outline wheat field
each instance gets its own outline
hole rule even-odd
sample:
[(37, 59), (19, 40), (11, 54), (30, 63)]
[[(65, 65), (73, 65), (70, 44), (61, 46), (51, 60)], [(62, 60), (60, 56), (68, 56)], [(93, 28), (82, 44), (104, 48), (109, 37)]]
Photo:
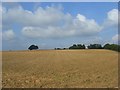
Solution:
[(6, 51), (2, 52), (2, 82), (3, 88), (69, 88), (97, 88), (104, 87), (111, 88), (118, 87), (118, 53), (114, 51), (106, 50), (43, 50), (29, 51), (25, 50), (27, 51)]

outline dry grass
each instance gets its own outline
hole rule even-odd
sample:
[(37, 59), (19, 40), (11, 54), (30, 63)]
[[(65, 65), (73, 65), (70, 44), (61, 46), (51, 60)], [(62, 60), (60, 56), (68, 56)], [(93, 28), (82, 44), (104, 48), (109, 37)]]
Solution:
[(41, 50), (37, 51), (15, 51), (3, 52), (3, 83), (2, 81), (3, 87), (9, 88), (20, 87), (38, 88), (43, 87), (47, 88), (49, 87), (56, 88), (54, 87), (61, 88), (71, 87), (78, 88), (83, 88), (90, 87), (88, 88), (103, 87), (117, 87), (118, 85), (118, 53), (113, 51), (105, 50)]

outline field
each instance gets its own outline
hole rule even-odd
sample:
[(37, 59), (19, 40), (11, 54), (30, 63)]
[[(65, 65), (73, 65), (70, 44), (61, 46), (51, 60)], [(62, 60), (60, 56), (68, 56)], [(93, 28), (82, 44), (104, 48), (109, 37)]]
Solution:
[(29, 88), (78, 88), (86, 88), (86, 87), (90, 88), (94, 88), (99, 87), (97, 88), (104, 87), (112, 88), (114, 87), (118, 87), (118, 53), (114, 51), (104, 50), (39, 50), (37, 51), (5, 51), (1, 54), (3, 54), (2, 64), (3, 62), (2, 71), (3, 69), (2, 78), (2, 87), (7, 88), (15, 88), (13, 87), (20, 88), (24, 88), (22, 87)]

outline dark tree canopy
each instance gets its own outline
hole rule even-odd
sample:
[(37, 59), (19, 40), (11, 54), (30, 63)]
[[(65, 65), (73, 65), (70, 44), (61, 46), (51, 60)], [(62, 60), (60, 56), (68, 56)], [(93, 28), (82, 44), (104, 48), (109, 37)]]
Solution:
[(88, 49), (102, 49), (103, 48), (101, 44), (90, 44), (88, 47)]
[[(115, 44), (110, 44), (109, 43), (105, 44), (102, 48), (102, 45), (100, 44), (91, 44), (87, 46), (89, 50), (90, 49), (107, 49), (116, 51), (120, 52), (120, 45), (118, 44), (119, 45)], [(60, 50), (73, 49), (86, 49), (85, 45), (83, 44), (74, 44), (68, 48), (55, 48), (55, 50)], [(27, 49), (31, 50), (35, 50), (39, 49), (38, 46), (34, 45), (32, 45)]]
[(27, 49), (32, 50), (34, 50), (38, 49), (38, 46), (34, 45), (32, 45)]
[(85, 45), (83, 44), (84, 45), (80, 44), (75, 45), (77, 44), (73, 44), (73, 46), (70, 46), (69, 49), (85, 49)]
[(104, 47), (104, 49), (107, 49), (116, 51), (120, 52), (120, 45), (114, 44), (105, 44)]

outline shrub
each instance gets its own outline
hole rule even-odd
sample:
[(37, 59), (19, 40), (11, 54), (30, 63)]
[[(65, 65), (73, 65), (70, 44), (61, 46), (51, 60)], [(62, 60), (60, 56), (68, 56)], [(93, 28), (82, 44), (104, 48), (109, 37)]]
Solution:
[(31, 50), (35, 50), (38, 49), (38, 46), (32, 45), (27, 49)]

